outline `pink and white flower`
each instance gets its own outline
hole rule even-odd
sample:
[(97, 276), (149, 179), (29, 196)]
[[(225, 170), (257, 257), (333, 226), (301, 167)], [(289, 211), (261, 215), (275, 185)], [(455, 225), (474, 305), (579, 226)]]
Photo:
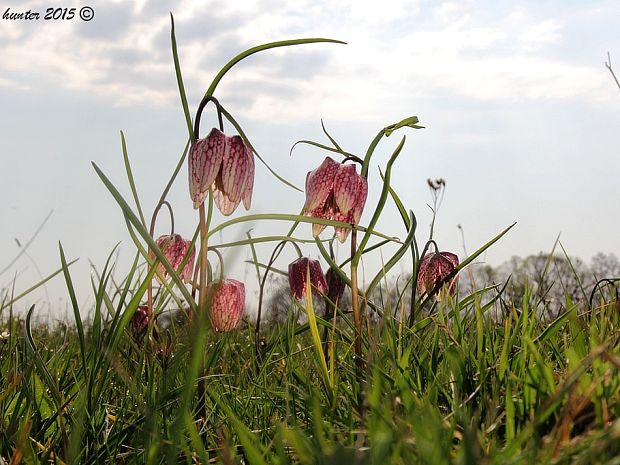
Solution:
[[(304, 215), (312, 217), (332, 220), (354, 224), (358, 224), (367, 198), (368, 186), (366, 178), (357, 174), (355, 164), (342, 164), (335, 162), (331, 157), (326, 157), (322, 164), (316, 169), (308, 173), (306, 180), (306, 201), (304, 207)], [(342, 227), (336, 227), (336, 235), (341, 243), (345, 242), (350, 232), (350, 228)], [(320, 224), (313, 224), (313, 236), (317, 237), (327, 226)]]
[[(458, 256), (450, 252), (438, 252), (436, 253), (427, 253), (420, 263), (417, 284), (417, 289), (419, 294), (429, 293), (439, 282), (443, 280), (458, 267), (459, 263)], [(454, 293), (456, 289), (457, 277), (454, 277), (448, 284), (449, 293)]]
[[(183, 239), (179, 234), (162, 235), (155, 241), (158, 247), (174, 269), (177, 270), (181, 264), (188, 250), (191, 245), (191, 241)], [(186, 264), (183, 269), (179, 271), (181, 279), (187, 283), (191, 282), (194, 267), (195, 249), (193, 249)], [(164, 278), (168, 276), (168, 272), (162, 263), (158, 263), (157, 267), (158, 275)], [(151, 251), (151, 258), (155, 260), (155, 255)]]
[(192, 146), (189, 155), (189, 174), (190, 194), (195, 208), (197, 209), (204, 201), (210, 189), (213, 193), (215, 202), (222, 213), (227, 216), (233, 213), (242, 201), (246, 210), (250, 209), (254, 180), (254, 158), (252, 150), (246, 145), (241, 137), (237, 135), (231, 137), (227, 136), (216, 128), (213, 128), (206, 138), (197, 140)]
[(233, 279), (226, 279), (210, 283), (207, 289), (207, 295), (211, 296), (210, 319), (212, 328), (218, 332), (228, 332), (236, 329), (240, 322), (244, 311), (245, 299), (245, 287), (243, 283)]

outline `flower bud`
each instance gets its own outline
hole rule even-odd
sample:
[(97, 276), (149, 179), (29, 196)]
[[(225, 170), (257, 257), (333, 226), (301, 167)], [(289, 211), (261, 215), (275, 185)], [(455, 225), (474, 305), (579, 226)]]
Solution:
[(148, 305), (140, 305), (136, 310), (131, 320), (131, 324), (135, 332), (139, 335), (143, 333), (147, 328), (150, 320), (148, 312)]
[(327, 296), (331, 302), (335, 303), (336, 301), (341, 299), (345, 289), (345, 284), (335, 271), (331, 267), (326, 273), (326, 281), (328, 289)]
[(207, 289), (207, 295), (211, 296), (210, 318), (212, 328), (218, 332), (228, 332), (236, 329), (240, 322), (243, 314), (245, 301), (245, 287), (243, 283), (233, 279), (223, 279), (225, 280), (210, 283)]

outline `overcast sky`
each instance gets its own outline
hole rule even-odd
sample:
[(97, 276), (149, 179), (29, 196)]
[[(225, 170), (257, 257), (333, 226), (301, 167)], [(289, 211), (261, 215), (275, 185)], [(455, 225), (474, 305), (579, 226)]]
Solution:
[[(619, 209), (617, 188), (620, 169), (620, 93), (604, 65), (608, 53), (620, 64), (620, 2), (562, 0), (521, 2), (491, 1), (432, 2), (411, 0), (213, 1), (90, 1), (70, 6), (92, 6), (93, 20), (42, 20), (49, 2), (24, 2), (1, 5), (0, 12), (40, 12), (40, 20), (0, 20), (0, 140), (2, 167), (0, 174), (0, 270), (20, 253), (15, 237), (24, 245), (49, 213), (53, 213), (24, 256), (0, 276), (0, 287), (11, 287), (14, 279), (16, 294), (59, 267), (58, 240), (69, 258), (81, 258), (72, 269), (80, 300), (88, 307), (90, 261), (100, 269), (115, 244), (120, 241), (119, 272), (132, 260), (134, 251), (119, 209), (90, 166), (93, 159), (127, 197), (129, 193), (123, 167), (119, 130), (124, 131), (143, 207), (149, 216), (185, 145), (187, 133), (176, 84), (170, 46), (170, 10), (175, 16), (181, 65), (192, 113), (218, 69), (241, 50), (269, 41), (307, 37), (326, 37), (345, 41), (348, 45), (312, 44), (265, 52), (247, 60), (226, 75), (215, 95), (238, 120), (260, 154), (292, 183), (302, 187), (306, 176), (326, 155), (315, 149), (299, 148), (289, 157), (290, 146), (300, 138), (323, 141), (320, 119), (346, 150), (362, 155), (379, 129), (405, 117), (417, 114), (425, 130), (405, 130), (383, 141), (372, 163), (369, 200), (361, 223), (367, 222), (380, 190), (378, 167), (384, 165), (402, 134), (408, 138), (393, 175), (393, 186), (419, 219), (419, 242), (426, 240), (430, 218), (427, 178), (445, 178), (448, 187), (435, 229), (440, 248), (464, 255), (458, 224), (464, 229), (467, 250), (473, 251), (514, 221), (518, 225), (483, 258), (494, 266), (510, 258), (550, 250), (559, 233), (567, 253), (587, 260), (599, 251), (618, 254)], [(263, 165), (257, 164), (252, 213), (297, 213), (305, 196), (278, 183)], [(190, 202), (185, 167), (168, 197), (176, 213), (176, 232), (191, 236), (198, 218)], [(16, 307), (48, 299), (63, 313), (67, 300), (63, 280), (58, 279)], [(241, 236), (251, 226), (253, 235), (284, 234), (289, 224), (253, 224), (217, 239), (225, 241)], [(249, 249), (227, 255), (229, 277), (255, 282), (253, 271), (231, 264), (249, 258)], [(403, 236), (402, 224), (391, 204), (378, 227), (385, 234)], [(215, 122), (210, 109), (201, 129), (204, 135)], [(166, 234), (170, 224), (163, 214), (156, 233)], [(381, 260), (378, 256), (366, 263), (368, 276)], [(269, 249), (261, 249), (261, 260), (268, 261)], [(309, 225), (296, 235), (310, 237)], [(304, 253), (318, 255), (308, 246)]]

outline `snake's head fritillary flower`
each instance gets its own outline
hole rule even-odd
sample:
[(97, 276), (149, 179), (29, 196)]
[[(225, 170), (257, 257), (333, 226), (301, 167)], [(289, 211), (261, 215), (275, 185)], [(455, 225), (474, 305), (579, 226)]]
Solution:
[(331, 268), (326, 272), (325, 276), (328, 289), (327, 296), (331, 302), (336, 303), (336, 301), (341, 299), (345, 289), (345, 284), (342, 280), (334, 270), (335, 269)]
[(149, 325), (149, 320), (148, 305), (140, 305), (136, 310), (131, 320), (131, 324), (135, 332), (139, 335), (143, 333)]
[(301, 257), (289, 264), (288, 270), (289, 284), (291, 292), (296, 299), (302, 300), (306, 293), (308, 268), (310, 273), (310, 281), (312, 292), (326, 293), (328, 289), (326, 281), (319, 262), (315, 260), (305, 257)]
[[(367, 179), (357, 174), (355, 164), (340, 165), (334, 181), (334, 197), (336, 208), (334, 212), (334, 220), (347, 223), (358, 224), (366, 201), (368, 190), (368, 186)], [(339, 228), (336, 228), (336, 235), (341, 243), (345, 242), (351, 230), (348, 228)]]
[[(430, 292), (438, 283), (446, 278), (459, 264), (458, 256), (449, 252), (438, 252), (436, 253), (429, 253), (425, 255), (420, 263), (417, 285), (417, 290), (420, 295)], [(455, 287), (457, 280), (457, 276), (448, 283), (449, 290), (451, 294), (455, 291)]]
[(226, 137), (226, 146), (221, 169), (216, 178), (213, 186), (213, 190), (215, 202), (222, 213), (227, 216), (233, 213), (242, 200), (246, 210), (250, 210), (254, 178), (254, 158), (251, 149), (246, 145), (241, 137), (237, 135), (238, 136)]
[(243, 283), (233, 279), (226, 279), (210, 283), (207, 289), (207, 293), (211, 296), (210, 320), (213, 329), (218, 332), (228, 332), (233, 330), (239, 325), (244, 311), (245, 299), (245, 287)]
[(189, 166), (190, 195), (194, 204), (194, 208), (198, 208), (204, 201), (210, 188), (212, 190), (216, 204), (222, 213), (227, 216), (233, 213), (242, 200), (246, 210), (250, 209), (254, 179), (254, 157), (252, 151), (238, 135), (229, 137), (214, 127), (206, 138), (197, 140), (190, 149)]
[[(175, 270), (177, 270), (191, 245), (191, 241), (183, 239), (181, 235), (175, 234), (160, 236), (155, 242)], [(191, 282), (194, 265), (195, 249), (193, 249), (185, 266), (179, 273), (182, 280), (187, 283)], [(158, 273), (164, 278), (169, 275), (162, 263), (158, 263), (157, 267)], [(151, 252), (151, 258), (155, 259), (155, 255)]]
[[(334, 220), (348, 223), (357, 224), (360, 220), (367, 196), (368, 186), (366, 178), (357, 174), (354, 164), (339, 164), (327, 156), (319, 167), (308, 173), (306, 180), (306, 202), (304, 206), (304, 214), (311, 217)], [(340, 242), (345, 242), (350, 232), (350, 228), (336, 228), (336, 233)], [(313, 236), (316, 237), (325, 229), (325, 225), (313, 224)]]
[(221, 167), (225, 152), (226, 142), (226, 137), (224, 133), (215, 128), (213, 128), (207, 137), (198, 140), (191, 146), (189, 156), (189, 175), (190, 195), (194, 204), (194, 208), (198, 208), (204, 201), (219, 172), (221, 171)]
[[(306, 181), (306, 201), (304, 207), (304, 215), (312, 217), (326, 219), (332, 219), (333, 213), (333, 193), (334, 181), (336, 174), (339, 170), (340, 164), (336, 162), (330, 157), (326, 157), (320, 166), (307, 174)], [(325, 229), (326, 225), (318, 224), (313, 224), (313, 236), (316, 237)]]

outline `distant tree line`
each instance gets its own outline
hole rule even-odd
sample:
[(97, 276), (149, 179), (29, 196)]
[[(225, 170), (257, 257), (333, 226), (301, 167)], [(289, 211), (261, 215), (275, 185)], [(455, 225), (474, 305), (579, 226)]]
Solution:
[[(615, 298), (616, 286), (607, 282), (598, 283), (605, 278), (620, 278), (620, 261), (614, 253), (598, 253), (591, 260), (589, 264), (578, 258), (564, 256), (559, 254), (551, 255), (542, 252), (524, 257), (515, 256), (497, 267), (476, 261), (461, 271), (458, 280), (458, 296), (462, 299), (479, 290), (482, 303), (495, 298), (501, 291), (501, 302), (511, 307), (520, 308), (525, 303), (524, 299), (528, 299), (531, 307), (549, 313), (545, 316), (553, 317), (566, 309), (568, 305), (581, 302), (587, 303), (592, 295), (594, 305), (603, 297), (607, 302)], [(410, 275), (394, 276), (377, 289), (370, 298), (380, 308), (397, 315), (402, 311), (407, 314), (410, 308), (411, 288)], [(269, 286), (265, 317), (267, 321), (283, 321), (295, 307), (292, 302), (287, 279), (282, 276), (272, 279)], [(317, 314), (321, 315), (325, 308), (323, 300), (314, 296), (313, 301)], [(346, 291), (340, 306), (344, 309), (350, 308), (350, 294)]]

